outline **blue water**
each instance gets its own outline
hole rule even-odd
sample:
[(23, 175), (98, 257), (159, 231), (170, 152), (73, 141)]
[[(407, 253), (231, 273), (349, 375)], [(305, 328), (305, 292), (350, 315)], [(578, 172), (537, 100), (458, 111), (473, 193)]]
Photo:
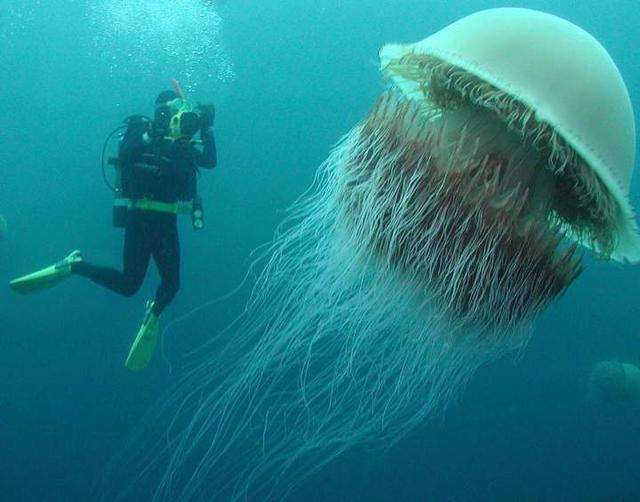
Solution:
[[(206, 205), (207, 229), (197, 234), (182, 222), (182, 290), (166, 315), (168, 320), (233, 289), (243, 278), (255, 247), (269, 240), (286, 207), (304, 191), (334, 142), (365, 115), (382, 88), (376, 58), (383, 42), (412, 42), (477, 9), (500, 6), (522, 6), (545, 10), (573, 21), (597, 36), (615, 59), (628, 85), (637, 113), (640, 108), (640, 75), (636, 46), (640, 37), (640, 11), (637, 0), (503, 2), (499, 1), (333, 0), (228, 0), (213, 7), (198, 1), (178, 0), (158, 16), (140, 15), (144, 7), (157, 2), (91, 1), (36, 0), (0, 8), (0, 167), (0, 212), (8, 223), (7, 235), (0, 243), (0, 278), (4, 281), (57, 259), (76, 246), (95, 262), (119, 265), (122, 234), (110, 225), (111, 194), (103, 184), (98, 163), (103, 140), (126, 114), (151, 112), (153, 97), (177, 76), (194, 98), (216, 103), (219, 168), (203, 176), (200, 187)], [(587, 396), (586, 379), (592, 364), (603, 359), (640, 360), (638, 309), (640, 270), (588, 259), (582, 277), (537, 323), (531, 345), (520, 359), (503, 361), (482, 370), (445, 416), (425, 425), (389, 452), (355, 450), (311, 478), (292, 496), (294, 500), (640, 500), (640, 406), (594, 406)], [(126, 352), (158, 279), (152, 269), (142, 291), (133, 299), (120, 298), (76, 278), (52, 291), (24, 299), (0, 287), (0, 501), (91, 500), (98, 495), (106, 464), (122, 449), (125, 439), (174, 380), (190, 350), (218, 332), (242, 306), (240, 298), (204, 309), (167, 332), (163, 353), (144, 374), (130, 374), (122, 367)], [(632, 185), (632, 204), (640, 208), (640, 179), (636, 176)]]

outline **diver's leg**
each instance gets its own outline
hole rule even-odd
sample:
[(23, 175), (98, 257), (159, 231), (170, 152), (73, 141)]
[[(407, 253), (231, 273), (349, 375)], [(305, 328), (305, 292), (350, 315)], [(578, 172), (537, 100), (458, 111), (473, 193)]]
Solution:
[(161, 281), (156, 293), (153, 310), (155, 315), (159, 316), (166, 306), (172, 301), (179, 289), (180, 285), (180, 252), (179, 237), (177, 225), (177, 219), (175, 215), (161, 214), (157, 220), (157, 224), (154, 229), (155, 233), (155, 238), (152, 244), (152, 254), (158, 268)]
[(140, 371), (147, 367), (153, 356), (158, 339), (159, 317), (164, 309), (174, 297), (179, 287), (179, 269), (180, 261), (179, 244), (176, 215), (157, 213), (150, 217), (149, 234), (152, 255), (157, 265), (161, 279), (161, 283), (157, 290), (155, 300), (148, 303), (145, 317), (126, 359), (125, 365), (129, 370)]
[(145, 277), (151, 254), (150, 234), (145, 216), (142, 212), (132, 211), (129, 216), (125, 232), (123, 255), (123, 271), (95, 265), (82, 261), (72, 265), (72, 273), (85, 277), (98, 284), (124, 296), (131, 296), (138, 291)]

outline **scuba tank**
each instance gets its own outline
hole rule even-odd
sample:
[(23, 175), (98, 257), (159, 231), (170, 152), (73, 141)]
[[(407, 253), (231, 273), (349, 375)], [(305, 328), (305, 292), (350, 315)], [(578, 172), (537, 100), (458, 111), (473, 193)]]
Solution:
[[(101, 164), (103, 179), (106, 185), (114, 194), (114, 202), (112, 210), (112, 223), (115, 228), (123, 228), (126, 224), (128, 206), (122, 192), (122, 169), (119, 157), (106, 157), (107, 150), (113, 137), (120, 133), (120, 138), (129, 126), (130, 117), (125, 119), (124, 123), (116, 128), (107, 136), (102, 149)], [(115, 175), (113, 183), (110, 182), (106, 170), (106, 164), (114, 167)]]
[(112, 225), (116, 228), (124, 228), (126, 225), (129, 206), (128, 200), (123, 197), (122, 188), (122, 169), (118, 158), (110, 158), (108, 163), (115, 168), (114, 195), (114, 199), (112, 209)]

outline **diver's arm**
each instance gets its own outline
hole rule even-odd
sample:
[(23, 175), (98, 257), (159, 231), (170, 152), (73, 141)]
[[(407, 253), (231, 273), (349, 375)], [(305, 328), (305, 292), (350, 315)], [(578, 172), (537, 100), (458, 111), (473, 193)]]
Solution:
[(200, 133), (202, 144), (202, 151), (198, 150), (198, 154), (196, 160), (196, 166), (204, 168), (214, 168), (217, 164), (217, 153), (214, 135), (213, 125), (215, 117), (215, 109), (213, 105), (200, 105), (201, 121), (201, 126)]
[(209, 129), (201, 131), (202, 151), (199, 151), (196, 161), (197, 167), (208, 168), (214, 168), (217, 164), (217, 152), (214, 135), (212, 126)]

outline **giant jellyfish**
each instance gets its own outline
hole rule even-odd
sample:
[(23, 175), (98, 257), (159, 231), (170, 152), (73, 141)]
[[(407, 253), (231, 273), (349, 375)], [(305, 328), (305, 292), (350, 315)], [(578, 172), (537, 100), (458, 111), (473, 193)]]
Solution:
[(311, 190), (295, 204), (274, 238), (245, 311), (229, 329), (226, 349), (208, 354), (208, 360), (191, 372), (169, 401), (180, 409), (150, 470), (163, 472), (155, 496), (173, 500), (213, 496), (281, 499), (304, 478), (356, 444), (389, 446), (427, 419), (441, 413), (460, 393), (479, 366), (526, 346), (535, 317), (574, 282), (581, 271), (580, 249), (590, 250), (603, 259), (636, 262), (640, 257), (640, 242), (628, 196), (635, 151), (635, 127), (630, 99), (620, 73), (604, 48), (588, 33), (561, 18), (526, 9), (494, 9), (468, 16), (414, 45), (386, 45), (381, 51), (381, 69), (388, 86), (367, 117), (341, 140), (318, 171)]

